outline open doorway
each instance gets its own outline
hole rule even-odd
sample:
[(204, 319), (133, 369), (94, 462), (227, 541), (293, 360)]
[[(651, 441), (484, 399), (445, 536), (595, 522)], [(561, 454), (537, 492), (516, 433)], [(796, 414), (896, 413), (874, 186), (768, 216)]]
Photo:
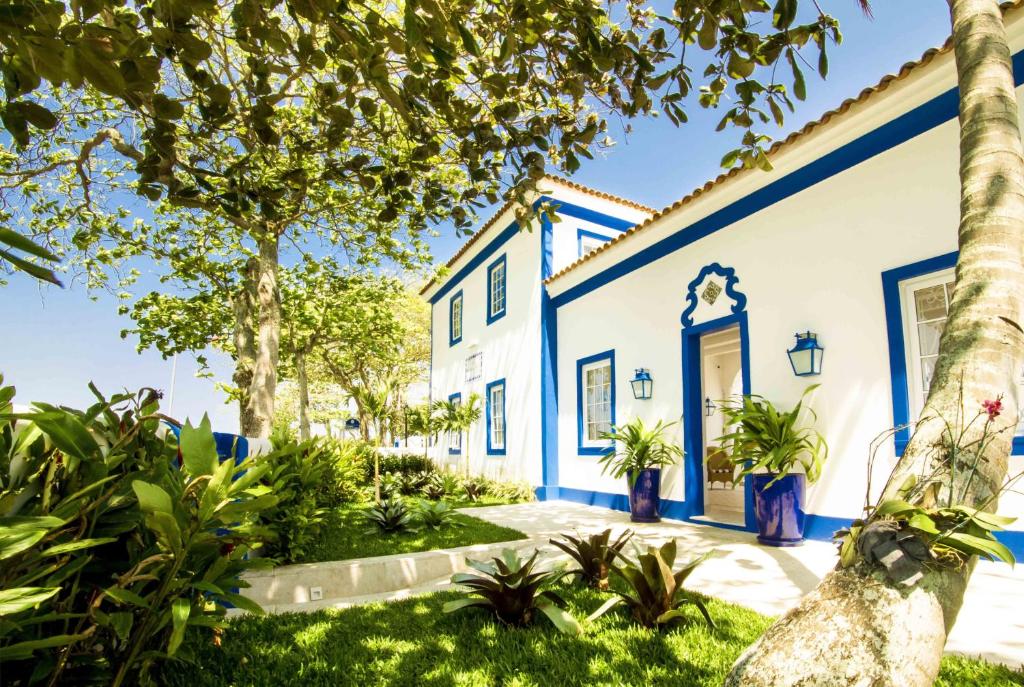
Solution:
[(707, 332), (700, 336), (700, 362), (703, 429), (702, 438), (704, 518), (725, 524), (743, 526), (745, 522), (745, 491), (743, 483), (733, 484), (734, 467), (729, 460), (727, 449), (721, 447), (716, 440), (731, 429), (725, 426), (721, 405), (722, 400), (739, 397), (745, 389), (740, 326), (732, 325), (720, 330)]

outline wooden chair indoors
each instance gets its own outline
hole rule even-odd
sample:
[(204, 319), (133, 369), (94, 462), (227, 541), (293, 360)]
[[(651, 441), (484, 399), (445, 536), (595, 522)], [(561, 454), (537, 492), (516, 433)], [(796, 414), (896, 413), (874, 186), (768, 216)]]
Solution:
[(716, 482), (721, 482), (723, 486), (733, 487), (733, 480), (735, 467), (730, 461), (726, 452), (722, 448), (706, 447), (707, 480), (709, 484), (709, 488), (713, 488)]

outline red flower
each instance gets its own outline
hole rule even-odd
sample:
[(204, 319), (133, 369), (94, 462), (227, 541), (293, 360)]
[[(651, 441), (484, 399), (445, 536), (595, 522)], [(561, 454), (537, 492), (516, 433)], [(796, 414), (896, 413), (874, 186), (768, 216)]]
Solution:
[(1000, 415), (1002, 408), (1001, 396), (993, 401), (990, 400), (986, 400), (981, 403), (988, 416), (989, 421), (993, 420)]

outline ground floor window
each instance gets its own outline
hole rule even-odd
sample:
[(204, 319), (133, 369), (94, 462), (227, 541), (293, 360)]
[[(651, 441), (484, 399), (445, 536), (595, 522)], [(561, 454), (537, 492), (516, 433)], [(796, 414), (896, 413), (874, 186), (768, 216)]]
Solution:
[[(449, 454), (461, 454), (462, 442), (462, 436), (461, 432), (448, 432), (448, 438)], [(449, 401), (450, 401), (457, 405), (461, 405), (461, 393), (455, 393), (449, 396)]]
[(505, 455), (506, 439), (505, 379), (493, 381), (487, 385), (487, 405), (486, 410), (487, 432), (487, 455)]
[(611, 430), (615, 421), (614, 351), (609, 351), (577, 361), (577, 392), (579, 448), (580, 454), (599, 454), (604, 452), (609, 444), (607, 440), (601, 439), (602, 434)]

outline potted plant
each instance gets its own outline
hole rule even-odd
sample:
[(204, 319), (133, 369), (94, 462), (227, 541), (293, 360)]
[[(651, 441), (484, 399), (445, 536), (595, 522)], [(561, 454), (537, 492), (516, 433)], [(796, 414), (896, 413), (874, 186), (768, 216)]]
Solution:
[[(817, 482), (828, 454), (828, 448), (823, 436), (811, 426), (798, 426), (804, 407), (805, 397), (818, 386), (813, 384), (807, 388), (794, 408), (787, 412), (780, 411), (769, 401), (758, 395), (750, 395), (721, 403), (725, 427), (730, 429), (717, 440), (727, 452), (732, 463), (740, 468), (733, 482), (738, 482), (747, 476), (751, 476), (760, 543), (773, 546), (796, 546), (804, 541), (804, 508), (806, 484)], [(805, 408), (814, 421), (817, 417), (812, 409)], [(799, 466), (803, 472), (793, 472)]]
[(629, 488), (629, 500), (631, 520), (635, 522), (660, 522), (660, 478), (661, 468), (672, 464), (684, 454), (680, 446), (666, 439), (665, 431), (676, 423), (669, 423), (659, 420), (655, 426), (647, 428), (641, 418), (637, 417), (628, 422), (601, 434), (601, 438), (615, 442), (599, 461), (603, 465), (602, 473), (618, 478), (626, 477)]

